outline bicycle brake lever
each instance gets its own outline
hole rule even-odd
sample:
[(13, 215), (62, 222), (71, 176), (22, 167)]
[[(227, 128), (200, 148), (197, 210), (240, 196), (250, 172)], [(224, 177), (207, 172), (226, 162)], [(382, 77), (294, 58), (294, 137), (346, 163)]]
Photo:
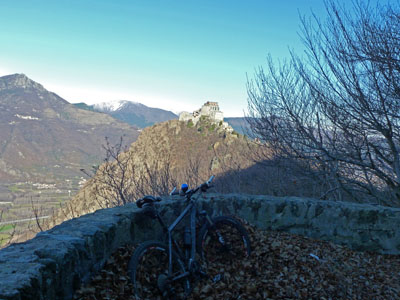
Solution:
[(213, 174), (206, 183), (208, 185), (210, 185), (215, 176)]
[(169, 195), (172, 195), (170, 196), (175, 195), (176, 195), (176, 187), (174, 187), (172, 191), (171, 191)]

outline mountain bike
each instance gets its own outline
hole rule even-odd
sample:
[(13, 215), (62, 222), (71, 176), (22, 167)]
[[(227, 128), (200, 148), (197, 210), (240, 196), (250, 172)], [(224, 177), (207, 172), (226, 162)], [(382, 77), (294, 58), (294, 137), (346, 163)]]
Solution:
[[(145, 215), (158, 220), (165, 234), (165, 241), (150, 240), (139, 245), (133, 253), (128, 266), (128, 272), (134, 287), (134, 293), (137, 299), (184, 299), (192, 292), (195, 282), (205, 277), (215, 282), (221, 280), (224, 274), (217, 270), (206, 270), (208, 264), (216, 262), (226, 264), (232, 264), (238, 260), (242, 260), (249, 256), (251, 252), (250, 240), (247, 231), (238, 220), (230, 216), (219, 216), (211, 218), (206, 211), (198, 211), (196, 203), (201, 194), (209, 189), (214, 176), (212, 176), (206, 182), (193, 189), (188, 189), (187, 185), (183, 184), (179, 193), (175, 187), (170, 195), (181, 194), (186, 200), (186, 206), (180, 214), (171, 225), (167, 226), (163, 220), (155, 204), (161, 201), (161, 197), (147, 196), (136, 201), (137, 206), (142, 209)], [(183, 229), (177, 235), (179, 223)]]

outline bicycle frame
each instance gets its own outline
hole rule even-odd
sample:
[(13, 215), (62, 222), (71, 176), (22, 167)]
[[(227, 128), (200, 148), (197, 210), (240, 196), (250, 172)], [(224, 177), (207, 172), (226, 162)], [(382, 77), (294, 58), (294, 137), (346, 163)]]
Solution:
[(183, 220), (186, 215), (190, 213), (190, 222), (191, 244), (191, 249), (188, 266), (188, 270), (184, 273), (175, 278), (171, 279), (174, 281), (182, 278), (188, 276), (191, 272), (191, 268), (195, 257), (196, 245), (196, 214), (197, 210), (195, 204), (195, 200), (190, 199), (190, 202), (182, 212), (172, 224), (168, 228), (168, 246), (169, 264), (168, 275), (171, 277), (173, 273), (172, 266), (172, 259), (173, 261), (172, 252), (172, 243), (174, 243), (176, 248), (180, 251), (175, 240), (173, 239), (172, 234), (173, 231), (179, 223)]
[[(192, 200), (192, 196), (199, 191), (199, 187), (192, 191), (189, 195), (185, 195), (189, 203), (171, 225), (167, 226), (162, 219), (157, 211), (156, 217), (163, 228), (165, 233), (167, 233), (168, 237), (168, 276), (172, 281), (176, 281), (189, 276), (192, 272), (192, 267), (195, 260), (196, 250), (196, 227), (197, 209), (196, 204), (197, 198)], [(173, 277), (173, 246), (174, 244), (177, 251), (179, 256), (184, 257), (184, 256), (177, 242), (172, 236), (174, 230), (189, 213), (190, 215), (190, 224), (191, 244), (190, 255), (188, 259), (187, 267), (188, 269), (183, 273)], [(200, 189), (200, 195), (202, 192)]]
[[(146, 196), (136, 201), (139, 208), (147, 208), (144, 211), (145, 215), (158, 220), (164, 231), (164, 236), (161, 243), (158, 241), (148, 241), (136, 250), (129, 264), (132, 272), (131, 277), (135, 286), (135, 292), (144, 293), (149, 289), (141, 289), (136, 282), (142, 283), (152, 289), (158, 288), (164, 298), (166, 296), (176, 295), (175, 292), (181, 295), (182, 289), (181, 285), (173, 286), (180, 280), (184, 285), (184, 293), (186, 298), (193, 290), (193, 287), (195, 282), (202, 278), (210, 278), (209, 274), (203, 270), (204, 265), (200, 262), (208, 259), (210, 255), (214, 255), (213, 251), (207, 251), (208, 240), (218, 244), (216, 249), (224, 255), (224, 252), (236, 255), (239, 248), (237, 249), (233, 247), (237, 242), (235, 238), (231, 243), (225, 241), (224, 237), (225, 231), (220, 228), (219, 223), (222, 226), (228, 225), (228, 229), (237, 230), (243, 241), (243, 245), (240, 243), (239, 247), (244, 247), (246, 254), (250, 254), (250, 241), (245, 229), (240, 223), (233, 218), (228, 216), (219, 216), (212, 219), (210, 215), (204, 210), (198, 211), (197, 203), (202, 193), (207, 191), (211, 187), (211, 182), (215, 176), (211, 176), (208, 181), (193, 189), (187, 190), (187, 185), (182, 185), (180, 195), (185, 196), (185, 201), (183, 209), (176, 218), (171, 225), (167, 225), (161, 217), (160, 213), (154, 203), (163, 200), (159, 197)], [(139, 268), (139, 264), (147, 265), (145, 260), (141, 261), (142, 257), (148, 250), (154, 248), (163, 253), (162, 257), (159, 262), (161, 268), (154, 269), (151, 263), (150, 268), (142, 277), (136, 278)], [(184, 225), (183, 238), (182, 246), (180, 242), (180, 239), (176, 237), (180, 230), (181, 226), (176, 230), (179, 224)], [(157, 277), (156, 283), (153, 276), (151, 283), (147, 274), (154, 273)], [(221, 280), (221, 273), (211, 279), (215, 282)], [(166, 266), (165, 255), (168, 251), (168, 267)], [(177, 195), (176, 188), (169, 195)], [(168, 238), (168, 245), (166, 245), (165, 238)], [(196, 234), (197, 229), (202, 236)], [(190, 222), (185, 218), (190, 217)], [(197, 252), (200, 253), (196, 258)], [(181, 224), (184, 218), (185, 222)], [(206, 240), (205, 244), (201, 243)], [(175, 291), (175, 287), (179, 288)], [(205, 253), (203, 247), (206, 249)]]
[[(214, 176), (211, 176), (207, 182), (185, 193), (187, 205), (184, 209), (171, 225), (167, 226), (161, 217), (157, 209), (155, 209), (155, 215), (162, 227), (164, 231), (168, 236), (168, 276), (169, 280), (176, 281), (192, 275), (197, 269), (194, 268), (196, 249), (196, 222), (199, 216), (197, 210), (196, 202), (198, 197), (191, 199), (199, 191), (199, 196), (207, 189), (209, 188)], [(185, 255), (184, 256), (177, 242), (173, 237), (172, 234), (174, 230), (189, 213), (190, 215), (190, 256), (186, 250)], [(187, 270), (173, 278), (173, 244), (177, 251), (177, 253), (181, 258), (185, 258), (185, 262)], [(204, 215), (210, 224), (212, 223), (206, 212), (201, 212), (200, 215)], [(173, 195), (176, 189), (176, 188), (169, 194)], [(200, 225), (204, 227), (204, 224)], [(139, 207), (141, 208), (142, 204)]]

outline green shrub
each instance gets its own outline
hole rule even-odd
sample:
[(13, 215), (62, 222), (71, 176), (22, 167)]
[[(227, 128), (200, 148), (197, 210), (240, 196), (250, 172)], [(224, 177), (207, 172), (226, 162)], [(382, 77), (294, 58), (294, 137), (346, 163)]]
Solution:
[(190, 119), (187, 124), (187, 128), (188, 127), (190, 128), (194, 126), (194, 124), (192, 120)]

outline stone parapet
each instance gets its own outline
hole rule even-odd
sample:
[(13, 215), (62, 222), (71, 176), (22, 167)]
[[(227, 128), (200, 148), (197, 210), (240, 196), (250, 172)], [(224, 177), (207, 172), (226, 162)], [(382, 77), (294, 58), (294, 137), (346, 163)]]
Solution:
[[(119, 247), (129, 243), (139, 243), (145, 240), (161, 238), (162, 232), (156, 222), (144, 216), (134, 203), (126, 206), (100, 210), (84, 216), (67, 221), (45, 232), (39, 234), (33, 239), (26, 242), (12, 245), (0, 251), (0, 299), (14, 300), (33, 299), (71, 299), (75, 290), (83, 283), (88, 281), (90, 277), (101, 269), (111, 254)], [(346, 245), (356, 250), (366, 250), (392, 254), (400, 254), (400, 209), (376, 206), (298, 198), (280, 198), (268, 196), (242, 195), (232, 194), (228, 195), (209, 194), (199, 201), (199, 209), (204, 209), (213, 215), (234, 214), (243, 218), (262, 229), (280, 230)], [(159, 206), (167, 222), (171, 222), (184, 207), (184, 200), (176, 199), (165, 199)]]

